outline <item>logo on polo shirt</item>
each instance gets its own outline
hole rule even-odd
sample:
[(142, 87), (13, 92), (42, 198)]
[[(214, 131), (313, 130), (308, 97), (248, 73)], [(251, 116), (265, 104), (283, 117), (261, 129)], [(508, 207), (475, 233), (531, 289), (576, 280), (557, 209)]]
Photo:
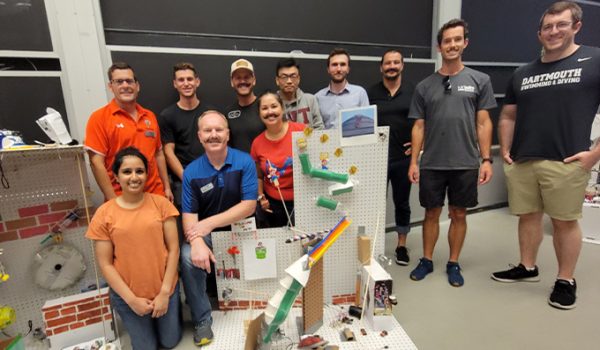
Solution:
[(145, 123), (147, 128), (150, 128), (151, 124), (150, 120), (146, 120), (148, 119), (144, 120)]
[(115, 127), (120, 128), (124, 128), (124, 124), (122, 123), (120, 123), (115, 125), (117, 126)]
[(457, 91), (468, 92), (475, 92), (475, 86), (467, 85), (460, 85), (457, 87)]
[(240, 117), (241, 115), (241, 111), (239, 110), (232, 110), (234, 111), (230, 111), (227, 115), (228, 119), (235, 119)]

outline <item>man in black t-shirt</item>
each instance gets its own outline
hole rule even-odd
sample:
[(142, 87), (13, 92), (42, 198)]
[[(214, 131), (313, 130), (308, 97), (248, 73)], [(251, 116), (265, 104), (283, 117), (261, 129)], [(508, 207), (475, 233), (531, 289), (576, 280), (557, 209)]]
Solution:
[(234, 148), (250, 153), (252, 142), (265, 128), (258, 114), (258, 109), (257, 98), (253, 91), (256, 81), (252, 63), (245, 59), (239, 59), (232, 63), (230, 72), (231, 84), (236, 93), (237, 101), (233, 104), (227, 107), (225, 115), (228, 120), (230, 132), (230, 138), (229, 145)]
[(183, 62), (173, 66), (173, 85), (179, 95), (179, 100), (174, 104), (168, 107), (161, 112), (158, 119), (166, 159), (170, 174), (175, 205), (179, 210), (181, 206), (181, 184), (184, 168), (191, 162), (204, 154), (204, 150), (198, 139), (197, 121), (200, 115), (206, 111), (214, 108), (200, 101), (197, 94), (201, 81), (195, 68), (191, 63)]
[(581, 217), (584, 192), (590, 176), (590, 170), (600, 159), (600, 147), (596, 146), (590, 151), (590, 131), (600, 100), (600, 49), (575, 44), (575, 36), (581, 29), (582, 10), (576, 3), (563, 0), (550, 6), (543, 15), (539, 26), (538, 37), (543, 47), (542, 57), (516, 70), (509, 84), (499, 124), (499, 135), (509, 195), (510, 212), (519, 216), (518, 230), (520, 249), (520, 264), (508, 270), (493, 273), (491, 277), (499, 282), (540, 281), (536, 263), (537, 253), (543, 238), (542, 220), (544, 212), (551, 217), (553, 228), (553, 241), (558, 263), (558, 275), (548, 301), (551, 306), (562, 309), (571, 309), (575, 307), (576, 297), (575, 267), (581, 248), (581, 230), (577, 221)]
[(404, 266), (409, 264), (409, 258), (406, 246), (407, 235), (410, 230), (410, 218), (411, 212), (409, 202), (409, 197), (411, 189), (411, 183), (407, 176), (410, 163), (411, 146), (411, 132), (414, 120), (408, 118), (411, 100), (414, 87), (409, 83), (402, 80), (402, 73), (404, 66), (404, 61), (401, 52), (395, 49), (390, 49), (384, 53), (381, 60), (380, 69), (383, 79), (366, 90), (371, 104), (377, 104), (377, 114), (378, 126), (390, 126), (389, 136), (388, 167), (387, 177), (392, 186), (392, 197), (394, 202), (396, 231), (398, 235), (398, 240), (396, 250), (396, 263)]

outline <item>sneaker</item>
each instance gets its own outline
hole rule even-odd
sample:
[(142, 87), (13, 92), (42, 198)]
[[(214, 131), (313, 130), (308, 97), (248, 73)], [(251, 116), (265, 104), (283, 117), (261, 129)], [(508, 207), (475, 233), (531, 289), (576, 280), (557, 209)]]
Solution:
[(553, 290), (549, 297), (548, 302), (553, 307), (566, 310), (575, 308), (576, 304), (576, 287), (577, 289), (575, 279), (572, 284), (568, 281), (560, 279), (557, 279), (554, 286)]
[(537, 265), (534, 268), (534, 270), (530, 271), (526, 269), (524, 265), (520, 264), (516, 266), (509, 264), (512, 268), (508, 270), (492, 273), (491, 278), (497, 281), (509, 283), (514, 282), (536, 282), (540, 281), (539, 274)]
[(428, 259), (423, 257), (424, 258), (421, 258), (419, 263), (417, 267), (410, 273), (410, 278), (413, 280), (417, 281), (421, 280), (425, 278), (427, 274), (433, 272), (433, 265), (432, 261)]
[(194, 327), (194, 332), (193, 337), (195, 345), (199, 346), (203, 346), (208, 344), (212, 342), (214, 336), (213, 332), (211, 328), (212, 320), (211, 319), (202, 321)]
[(461, 274), (461, 269), (459, 264), (455, 262), (448, 262), (446, 267), (446, 271), (448, 275), (448, 280), (449, 284), (455, 287), (459, 287), (463, 286), (464, 282), (464, 278)]
[(396, 256), (396, 260), (395, 260), (398, 265), (407, 266), (410, 260), (407, 248), (403, 246), (400, 246), (396, 248), (395, 252)]

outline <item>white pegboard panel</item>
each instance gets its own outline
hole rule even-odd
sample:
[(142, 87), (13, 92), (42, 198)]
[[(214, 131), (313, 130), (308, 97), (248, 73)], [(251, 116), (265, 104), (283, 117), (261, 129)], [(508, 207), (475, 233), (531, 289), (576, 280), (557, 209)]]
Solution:
[(43, 327), (43, 323), (41, 310), (44, 303), (49, 300), (80, 293), (82, 288), (96, 282), (95, 278), (92, 246), (89, 240), (84, 237), (86, 227), (68, 229), (63, 235), (64, 243), (76, 248), (83, 256), (87, 268), (82, 279), (72, 287), (58, 291), (45, 290), (34, 283), (33, 274), (34, 257), (36, 253), (47, 245), (39, 245), (45, 236), (35, 236), (30, 238), (5, 242), (0, 245), (5, 251), (0, 257), (7, 271), (10, 275), (10, 279), (0, 284), (0, 304), (7, 305), (15, 309), (17, 318), (17, 322), (6, 329), (8, 334), (27, 333), (28, 329), (27, 322), (32, 319), (34, 327)]
[(88, 183), (85, 167), (83, 146), (69, 146), (67, 147), (33, 149), (17, 151), (0, 151), (0, 157), (4, 174), (10, 185), (8, 189), (0, 188), (0, 214), (3, 220), (19, 219), (18, 209), (57, 201), (78, 200), (79, 206), (84, 207), (81, 192), (81, 184), (77, 160), (78, 156), (86, 187)]
[[(325, 255), (324, 275), (325, 287), (325, 297), (328, 302), (332, 295), (349, 294), (354, 293), (356, 277), (359, 266), (357, 259), (357, 246), (356, 237), (359, 226), (364, 226), (366, 235), (373, 237), (376, 233), (375, 256), (383, 254), (385, 242), (384, 236), (385, 230), (387, 162), (389, 127), (379, 127), (378, 132), (380, 136), (375, 144), (340, 147), (338, 130), (313, 131), (309, 137), (300, 132), (293, 133), (294, 166), (294, 196), (296, 219), (296, 227), (304, 231), (320, 230), (324, 227), (333, 227), (344, 213), (352, 220), (352, 224)], [(297, 138), (305, 138), (308, 146), (304, 152), (308, 154), (313, 167), (321, 167), (320, 154), (326, 152), (329, 156), (327, 166), (330, 171), (347, 174), (351, 166), (356, 166), (357, 173), (349, 177), (353, 180), (358, 180), (359, 184), (351, 192), (331, 197), (328, 193), (328, 187), (334, 183), (302, 174), (297, 143)], [(341, 202), (341, 211), (333, 211), (315, 206), (316, 198), (321, 195)], [(328, 135), (326, 142), (321, 142), (321, 135)], [(338, 147), (342, 153), (338, 158), (335, 154)], [(376, 232), (377, 220), (379, 224)]]
[[(359, 267), (357, 252), (357, 228), (364, 225), (366, 235), (374, 237), (378, 218), (379, 222), (375, 247), (375, 256), (384, 253), (384, 247), (387, 161), (388, 143), (388, 127), (382, 127), (377, 130), (382, 135), (376, 144), (359, 146), (343, 147), (343, 153), (339, 158), (334, 155), (336, 149), (340, 148), (337, 133), (333, 131), (315, 131), (307, 138), (308, 146), (306, 150), (314, 167), (320, 165), (319, 154), (324, 151), (329, 153), (329, 170), (341, 173), (348, 173), (350, 166), (355, 165), (359, 170), (351, 178), (360, 181), (352, 192), (333, 197), (342, 203), (344, 211), (353, 222), (349, 228), (343, 233), (324, 256), (324, 302), (331, 303), (333, 295), (351, 294), (355, 293), (356, 277)], [(277, 238), (277, 278), (251, 281), (244, 281), (243, 260), (241, 255), (236, 258), (242, 279), (236, 280), (217, 278), (217, 282), (220, 301), (222, 291), (226, 286), (234, 289), (233, 300), (267, 300), (279, 287), (279, 279), (284, 277), (286, 268), (301, 256), (300, 243), (286, 244), (285, 240), (296, 233), (284, 228), (258, 230), (257, 238)], [(296, 139), (305, 136), (301, 133), (293, 133), (294, 162), (294, 189), (296, 228), (305, 232), (314, 232), (333, 228), (342, 217), (343, 212), (335, 212), (315, 206), (315, 198), (321, 194), (329, 197), (327, 189), (332, 183), (303, 175), (297, 152)], [(246, 233), (235, 239), (230, 232), (220, 232), (213, 234), (214, 253), (218, 255), (217, 268), (221, 268), (223, 259), (227, 268), (233, 267), (233, 259), (226, 251), (232, 245), (240, 246), (243, 239), (254, 239), (253, 234)], [(329, 140), (325, 143), (320, 143), (321, 134), (328, 134)], [(259, 294), (245, 293), (240, 290), (251, 291)]]
[[(388, 349), (403, 350), (416, 350), (417, 348), (397, 321), (393, 320), (393, 328), (389, 330), (387, 336), (381, 337), (379, 332), (373, 331), (366, 325), (355, 319), (352, 325), (335, 323), (338, 314), (343, 311), (348, 311), (335, 306), (327, 306), (324, 310), (324, 324), (315, 332), (333, 345), (338, 345), (340, 349), (350, 350), (383, 349), (387, 346)], [(253, 319), (260, 314), (263, 310), (255, 310), (254, 312), (244, 311), (212, 312), (213, 330), (215, 334), (214, 341), (203, 349), (237, 350), (242, 349), (246, 339), (244, 332), (244, 321)], [(299, 336), (297, 322), (298, 317), (301, 317), (301, 308), (293, 308), (281, 327), (285, 333), (285, 338), (274, 341), (270, 350), (296, 349), (299, 341)], [(342, 341), (341, 331), (347, 327), (355, 334), (356, 341)], [(193, 348), (182, 342), (176, 349)], [(367, 331), (367, 335), (363, 336), (360, 331), (361, 327)]]

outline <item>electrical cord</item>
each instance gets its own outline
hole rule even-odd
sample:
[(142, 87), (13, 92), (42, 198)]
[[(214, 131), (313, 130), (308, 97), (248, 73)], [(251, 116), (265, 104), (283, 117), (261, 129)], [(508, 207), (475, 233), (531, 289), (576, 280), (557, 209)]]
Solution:
[(10, 188), (10, 185), (8, 180), (5, 175), (2, 165), (2, 161), (0, 158), (0, 181), (2, 184), (3, 188), (8, 189)]

